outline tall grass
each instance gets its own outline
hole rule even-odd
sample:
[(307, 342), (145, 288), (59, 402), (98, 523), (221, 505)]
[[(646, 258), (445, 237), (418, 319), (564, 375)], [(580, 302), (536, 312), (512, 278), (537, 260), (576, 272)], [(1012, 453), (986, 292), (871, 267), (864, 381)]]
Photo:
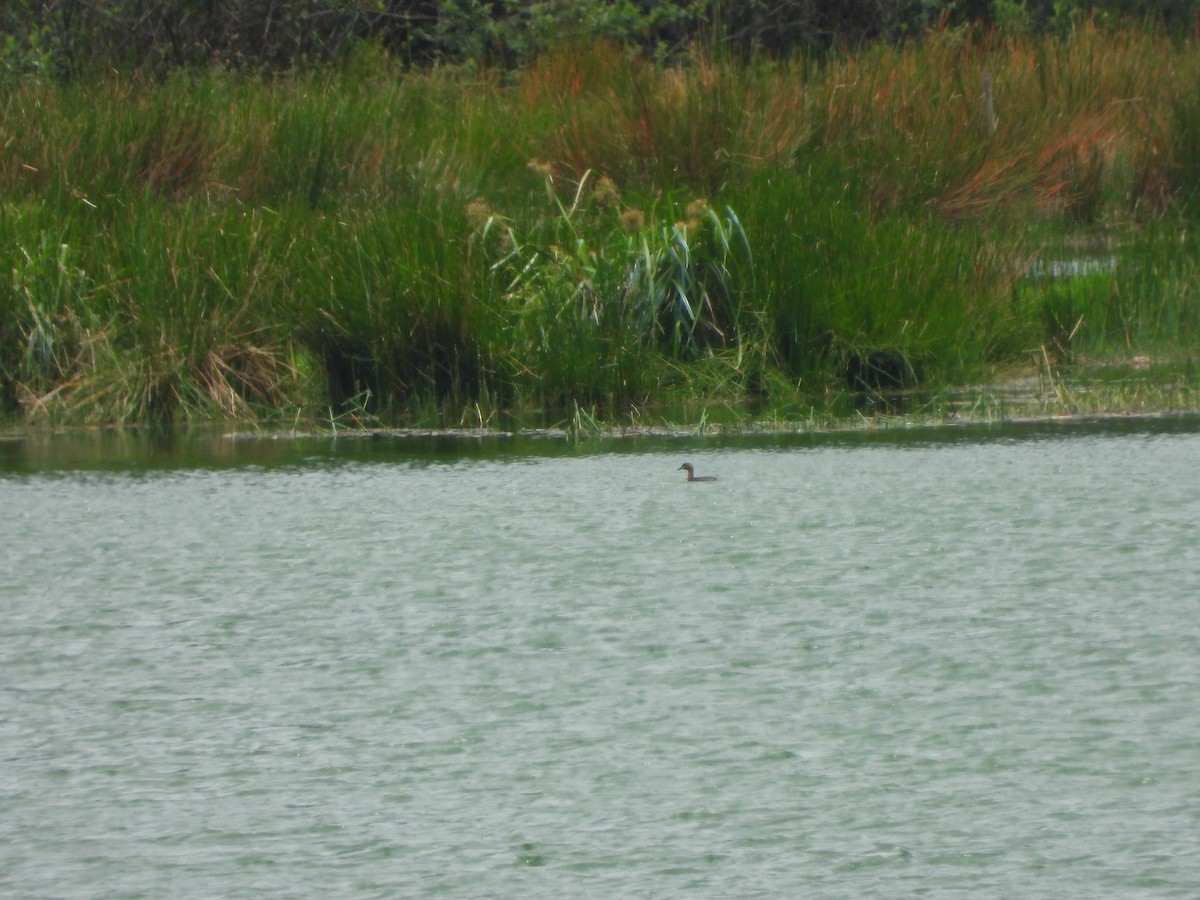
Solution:
[(293, 338), (315, 358), (324, 373), (330, 402), (336, 406), (351, 401), (366, 408), (385, 408), (412, 398), (467, 401), (484, 389), (487, 324), (478, 319), (477, 280), (473, 275), (465, 239), (467, 230), (463, 213), (443, 211), (432, 197), (430, 206), (402, 204), (355, 211), (353, 215), (319, 221), (305, 236), (306, 244), (293, 244), (284, 259), (294, 279), (284, 294), (283, 320), (294, 326)]
[(1052, 273), (1041, 273), (1022, 282), (1019, 289), (1027, 304), (1040, 310), (1044, 328), (1042, 333), (1048, 347), (1064, 361), (1084, 361), (1098, 357), (1126, 358), (1151, 355), (1170, 360), (1193, 357), (1200, 338), (1200, 272), (1200, 249), (1188, 224), (1172, 217), (1142, 227), (1084, 271), (1057, 277)]
[(908, 381), (918, 375), (944, 381), (965, 376), (982, 365), (1014, 357), (1035, 339), (1028, 316), (1013, 300), (1013, 287), (1020, 270), (1020, 238), (997, 238), (979, 223), (955, 224), (928, 213), (917, 218), (889, 216), (876, 223), (862, 213), (861, 190), (831, 171), (760, 175), (739, 199), (747, 210), (746, 227), (754, 236), (766, 316), (781, 365), (797, 378), (826, 382), (869, 357), (888, 356), (904, 366)]
[(693, 361), (720, 349), (741, 345), (741, 303), (752, 285), (753, 263), (745, 234), (733, 210), (717, 213), (700, 197), (686, 202), (660, 197), (641, 208), (625, 205), (612, 179), (586, 174), (576, 181), (554, 175), (552, 165), (535, 161), (530, 169), (543, 180), (547, 199), (512, 218), (490, 209), (481, 198), (469, 206), (477, 227), (474, 239), (489, 264), (484, 296), (495, 314), (495, 358), (502, 363), (504, 380), (524, 401), (559, 407), (582, 401), (616, 407), (645, 401), (674, 369), (670, 361)]
[(78, 361), (77, 386), (68, 403), (90, 417), (121, 421), (172, 420), (177, 414), (243, 416), (282, 404), (290, 392), (291, 373), (286, 358), (284, 333), (269, 312), (267, 299), (277, 291), (279, 275), (267, 250), (268, 236), (262, 214), (233, 207), (191, 206), (148, 200), (139, 205), (136, 216), (122, 217), (106, 225), (99, 239), (81, 250), (97, 280), (89, 302), (94, 329), (87, 336), (88, 353)]
[[(1081, 29), (1059, 41), (942, 30), (904, 48), (877, 47), (823, 61), (737, 62), (699, 50), (690, 64), (667, 66), (634, 59), (615, 47), (574, 45), (505, 79), (483, 70), (409, 72), (370, 50), (353, 55), (343, 68), (265, 81), (213, 72), (180, 73), (159, 84), (114, 78), (68, 86), (35, 80), (12, 82), (0, 98), (0, 395), (9, 413), (56, 421), (136, 421), (223, 417), (399, 418), (436, 409), (449, 418), (483, 407), (595, 408), (612, 413), (679, 396), (821, 398), (853, 388), (874, 370), (903, 384), (971, 378), (1052, 348), (1064, 359), (1152, 348), (1195, 354), (1197, 258), (1189, 224), (1197, 208), (1200, 54), (1148, 31)], [(1022, 281), (1031, 258), (1098, 237), (1121, 257), (1111, 275), (1085, 283)]]

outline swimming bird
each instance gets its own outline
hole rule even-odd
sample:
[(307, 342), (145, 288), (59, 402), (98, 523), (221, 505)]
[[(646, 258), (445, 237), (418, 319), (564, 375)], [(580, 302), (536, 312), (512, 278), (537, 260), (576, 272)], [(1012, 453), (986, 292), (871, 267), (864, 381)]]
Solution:
[(679, 469), (686, 470), (688, 474), (688, 482), (714, 482), (718, 480), (715, 476), (696, 476), (694, 472), (694, 466), (690, 463), (683, 463)]

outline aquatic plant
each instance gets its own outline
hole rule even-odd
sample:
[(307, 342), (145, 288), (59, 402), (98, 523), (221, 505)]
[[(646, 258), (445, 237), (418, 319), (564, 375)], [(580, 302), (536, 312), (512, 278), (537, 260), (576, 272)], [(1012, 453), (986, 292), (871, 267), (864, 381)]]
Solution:
[[(638, 397), (661, 366), (660, 357), (692, 361), (708, 351), (737, 345), (742, 297), (752, 286), (753, 267), (748, 239), (732, 209), (720, 216), (703, 200), (693, 200), (684, 208), (669, 199), (649, 206), (649, 212), (623, 204), (613, 181), (586, 173), (576, 183), (556, 178), (551, 165), (535, 161), (530, 167), (543, 181), (550, 213), (522, 223), (492, 212), (482, 199), (469, 204), (468, 216), (476, 222), (475, 242), (489, 254), (489, 303), (501, 312), (509, 342), (499, 353), (507, 362), (507, 381), (515, 387), (530, 380), (525, 373), (536, 373), (538, 400), (556, 405), (582, 401), (621, 404)], [(563, 180), (569, 190), (559, 196)]]
[(898, 386), (908, 386), (925, 377), (942, 380), (964, 376), (972, 367), (1011, 357), (1036, 340), (1028, 318), (1011, 299), (1021, 247), (1019, 237), (1004, 241), (978, 227), (953, 225), (928, 214), (916, 220), (891, 216), (875, 222), (862, 214), (863, 197), (835, 172), (759, 176), (736, 199), (747, 210), (746, 229), (756, 236), (757, 280), (765, 300), (763, 314), (778, 361), (796, 380), (817, 380), (812, 389), (820, 390), (880, 366), (869, 361), (888, 358)]
[(77, 252), (45, 221), (31, 229), (22, 228), (13, 219), (40, 219), (35, 210), (0, 209), (0, 244), (7, 248), (6, 268), (11, 282), (0, 291), (0, 378), (0, 388), (8, 405), (22, 408), (27, 416), (36, 417), (79, 374), (80, 358), (87, 329), (95, 323), (79, 320), (87, 315), (87, 297), (92, 287), (88, 274), (79, 267)]
[(1083, 255), (1067, 256), (1032, 273), (1018, 285), (1025, 303), (1035, 305), (1041, 312), (1047, 345), (1062, 362), (1081, 362), (1090, 359), (1141, 355), (1172, 360), (1188, 355), (1200, 339), (1200, 310), (1194, 300), (1200, 290), (1200, 264), (1195, 239), (1187, 221), (1172, 216), (1147, 224), (1128, 235), (1119, 243), (1085, 251)]
[[(0, 145), (0, 396), (7, 412), (61, 421), (128, 421), (276, 415), (363, 423), (412, 415), (485, 420), (500, 407), (643, 417), (656, 403), (708, 415), (742, 400), (806, 411), (853, 390), (984, 377), (990, 368), (1083, 362), (1110, 354), (1194, 356), (1197, 340), (1192, 229), (1200, 56), (1150, 29), (1114, 31), (1088, 26), (1054, 40), (944, 28), (906, 46), (845, 49), (822, 60), (738, 60), (703, 45), (668, 62), (636, 58), (611, 45), (572, 46), (507, 74), (474, 68), (407, 71), (380, 52), (361, 49), (339, 66), (267, 79), (219, 71), (181, 72), (159, 81), (104, 76), (89, 83), (23, 79), (0, 96), (4, 133)], [(1097, 240), (1119, 257), (1111, 276), (1072, 283), (1022, 280), (1033, 259)]]

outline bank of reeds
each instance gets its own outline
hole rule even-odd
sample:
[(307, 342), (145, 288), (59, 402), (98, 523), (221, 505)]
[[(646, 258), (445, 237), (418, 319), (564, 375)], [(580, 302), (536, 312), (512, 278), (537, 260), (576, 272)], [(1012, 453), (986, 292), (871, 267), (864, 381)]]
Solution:
[[(0, 400), (9, 416), (67, 422), (303, 417), (339, 421), (476, 416), (504, 408), (594, 409), (611, 418), (658, 403), (754, 400), (769, 405), (977, 377), (1036, 358), (1060, 364), (1114, 354), (1195, 356), (1200, 334), (1194, 219), (1200, 167), (1200, 53), (1150, 32), (1083, 29), (1064, 39), (1037, 41), (946, 30), (903, 48), (878, 47), (824, 61), (738, 63), (700, 52), (689, 66), (658, 66), (605, 46), (571, 46), (510, 77), (479, 70), (407, 72), (367, 49), (336, 70), (261, 81), (214, 71), (177, 74), (161, 84), (114, 78), (91, 84), (10, 83), (0, 101)], [(1047, 278), (1046, 263), (1079, 253), (1106, 261), (1085, 278)]]

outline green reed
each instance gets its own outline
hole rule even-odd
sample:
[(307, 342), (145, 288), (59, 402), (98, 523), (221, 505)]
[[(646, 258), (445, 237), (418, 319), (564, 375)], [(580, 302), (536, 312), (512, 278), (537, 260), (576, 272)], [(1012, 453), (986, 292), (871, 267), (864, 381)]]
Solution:
[[(1041, 313), (1045, 343), (1063, 362), (1084, 362), (1096, 358), (1127, 359), (1133, 356), (1172, 361), (1191, 356), (1200, 337), (1200, 312), (1194, 299), (1200, 289), (1200, 251), (1188, 222), (1170, 216), (1141, 227), (1116, 246), (1100, 249), (1079, 260), (1063, 254), (1059, 260), (1066, 273), (1035, 272), (1018, 287), (1025, 302)], [(1072, 262), (1082, 269), (1071, 274)]]
[(863, 199), (836, 170), (759, 176), (739, 199), (748, 212), (744, 222), (754, 236), (759, 285), (768, 301), (763, 308), (780, 364), (796, 378), (824, 382), (840, 376), (852, 361), (883, 352), (903, 361), (910, 374), (942, 381), (966, 376), (980, 366), (1010, 358), (1035, 339), (1028, 316), (1013, 297), (1021, 246), (1020, 238), (998, 237), (976, 224), (954, 225), (930, 213), (920, 217), (885, 217), (876, 223), (861, 214)]
[[(826, 60), (740, 63), (700, 50), (691, 64), (669, 67), (632, 59), (615, 46), (572, 46), (506, 76), (474, 70), (408, 72), (366, 48), (338, 69), (264, 81), (217, 72), (180, 73), (159, 84), (112, 78), (91, 84), (13, 83), (0, 100), (0, 397), (8, 413), (55, 421), (129, 421), (306, 416), (340, 422), (436, 415), (483, 420), (497, 409), (594, 410), (598, 416), (668, 404), (707, 409), (749, 398), (772, 407), (814, 409), (885, 366), (896, 386), (974, 378), (1039, 359), (1066, 361), (1145, 353), (1193, 356), (1197, 345), (1195, 211), (1200, 66), (1193, 48), (1146, 32), (1082, 29), (1063, 41), (1031, 41), (946, 30), (906, 48), (875, 48)], [(1097, 242), (1118, 259), (1112, 270), (1074, 280), (1025, 279), (1034, 259)]]
[(11, 207), (0, 210), (0, 264), (12, 277), (5, 291), (0, 291), (0, 345), (7, 351), (0, 363), (0, 384), (9, 402), (19, 401), (32, 411), (45, 406), (60, 392), (65, 381), (72, 377), (84, 334), (93, 323), (87, 311), (87, 299), (93, 284), (79, 264), (78, 253), (63, 240), (63, 233), (39, 208)]
[(284, 258), (293, 279), (284, 296), (284, 318), (294, 327), (293, 338), (312, 355), (325, 374), (329, 401), (336, 405), (357, 396), (369, 408), (382, 408), (416, 398), (467, 401), (484, 389), (486, 328), (477, 299), (478, 280), (466, 244), (467, 229), (463, 213), (417, 204), (389, 205), (319, 222), (305, 234), (305, 244), (293, 243)]
[(277, 291), (279, 274), (268, 251), (270, 235), (260, 212), (232, 207), (178, 205), (148, 198), (137, 206), (137, 214), (109, 223), (95, 242), (83, 249), (99, 279), (91, 303), (99, 322), (80, 373), (78, 390), (70, 402), (91, 416), (120, 421), (220, 415), (241, 417), (286, 405), (292, 389), (285, 334), (270, 311), (270, 299)]

